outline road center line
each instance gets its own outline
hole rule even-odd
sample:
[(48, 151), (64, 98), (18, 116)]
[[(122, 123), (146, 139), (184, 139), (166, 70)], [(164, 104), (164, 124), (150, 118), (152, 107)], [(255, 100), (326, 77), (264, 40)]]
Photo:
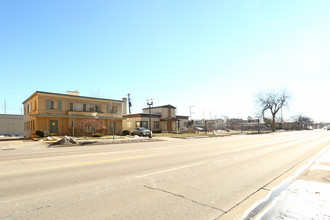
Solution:
[(224, 159), (220, 160), (214, 161), (214, 163), (218, 163), (229, 160), (231, 159)]
[(133, 157), (119, 158), (107, 160), (95, 161), (80, 163), (65, 165), (60, 166), (43, 168), (27, 170), (15, 171), (8, 172), (4, 173), (0, 173), (0, 176), (10, 175), (13, 174), (17, 174), (26, 173), (43, 171), (54, 170), (58, 169), (75, 167), (91, 165), (96, 164), (109, 163), (114, 162), (127, 160), (144, 158), (148, 156), (131, 156)]
[(137, 178), (141, 178), (153, 175), (164, 173), (177, 170), (186, 168), (195, 166), (206, 163), (204, 162), (201, 162), (197, 163), (188, 165), (175, 168), (170, 169), (157, 172), (147, 174), (135, 177)]

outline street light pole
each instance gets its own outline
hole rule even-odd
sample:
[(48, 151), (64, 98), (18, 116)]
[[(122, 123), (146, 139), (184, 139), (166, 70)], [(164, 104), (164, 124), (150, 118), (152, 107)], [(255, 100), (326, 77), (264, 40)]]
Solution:
[(153, 99), (147, 99), (147, 104), (149, 107), (149, 129), (150, 131), (149, 138), (152, 138), (152, 134), (150, 133), (152, 133), (151, 124), (151, 107), (153, 104)]
[(258, 121), (258, 135), (260, 132), (260, 126), (259, 128), (260, 120), (260, 115), (259, 114), (257, 115)]

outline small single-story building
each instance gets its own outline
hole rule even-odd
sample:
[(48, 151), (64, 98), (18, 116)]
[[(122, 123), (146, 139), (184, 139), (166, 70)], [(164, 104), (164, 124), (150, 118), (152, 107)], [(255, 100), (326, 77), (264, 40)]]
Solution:
[(193, 128), (197, 129), (208, 130), (206, 131), (214, 130), (218, 130), (225, 129), (225, 123), (223, 119), (219, 118), (217, 119), (194, 119), (193, 122)]
[[(176, 132), (188, 130), (187, 129), (189, 118), (189, 116), (182, 116), (176, 115), (176, 107), (169, 105), (163, 105), (165, 106), (160, 106), (148, 108), (143, 108), (143, 113), (131, 114), (127, 114), (122, 116), (127, 119), (123, 121), (123, 130), (127, 130), (132, 131), (133, 128), (138, 127), (143, 127), (151, 130), (154, 132)], [(149, 122), (151, 116), (151, 128)], [(149, 114), (149, 109), (150, 111), (151, 114)]]
[(7, 135), (5, 134), (12, 135), (23, 135), (23, 115), (7, 114), (0, 114), (0, 135)]

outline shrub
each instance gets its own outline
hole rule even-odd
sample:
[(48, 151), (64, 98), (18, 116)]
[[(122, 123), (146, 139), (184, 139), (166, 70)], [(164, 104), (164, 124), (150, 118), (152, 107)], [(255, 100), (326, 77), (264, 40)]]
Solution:
[(37, 130), (36, 132), (36, 136), (37, 135), (41, 137), (45, 137), (44, 135), (46, 132), (46, 136), (49, 136), (49, 132), (46, 130)]
[(91, 136), (93, 137), (102, 137), (104, 135), (101, 133), (96, 133)]
[(123, 130), (122, 134), (125, 136), (128, 135), (130, 135), (130, 131), (128, 130)]

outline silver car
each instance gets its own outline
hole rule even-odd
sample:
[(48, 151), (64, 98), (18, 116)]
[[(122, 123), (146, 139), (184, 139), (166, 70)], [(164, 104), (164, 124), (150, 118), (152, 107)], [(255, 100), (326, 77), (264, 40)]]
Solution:
[(136, 127), (138, 128), (134, 128), (131, 134), (133, 135), (144, 136), (149, 136), (151, 132), (149, 132), (151, 131), (143, 127)]

